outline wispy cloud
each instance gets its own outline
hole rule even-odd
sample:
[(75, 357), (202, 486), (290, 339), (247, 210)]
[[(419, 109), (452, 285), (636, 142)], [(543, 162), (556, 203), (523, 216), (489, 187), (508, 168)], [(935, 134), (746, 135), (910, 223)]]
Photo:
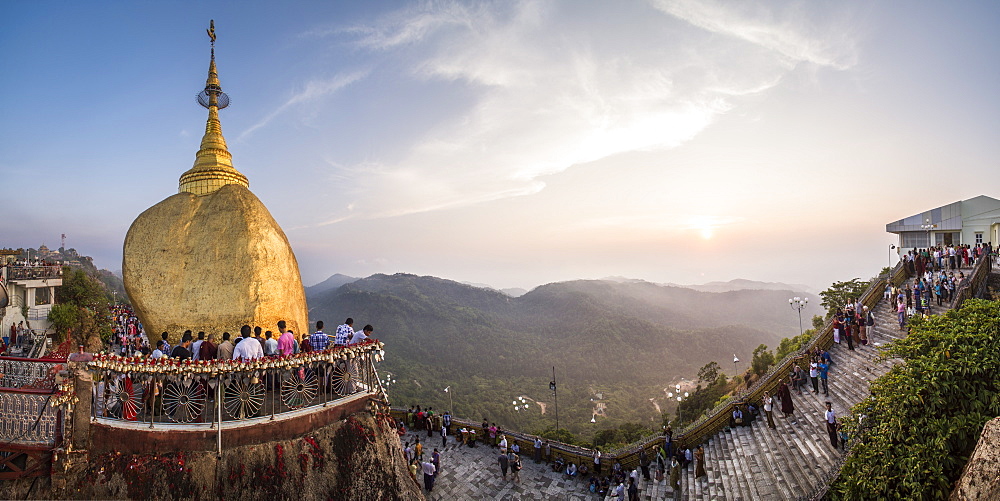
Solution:
[[(442, 209), (537, 193), (545, 187), (543, 177), (560, 173), (571, 167), (629, 152), (669, 149), (686, 143), (710, 125), (717, 116), (738, 107), (741, 97), (770, 90), (801, 60), (841, 69), (852, 64), (852, 45), (836, 38), (806, 37), (789, 15), (773, 14), (774, 23), (716, 6), (702, 7), (684, 2), (657, 2), (654, 9), (644, 4), (612, 5), (525, 1), (470, 6), (453, 2), (434, 2), (394, 12), (368, 25), (345, 28), (359, 50), (401, 56), (401, 71), (378, 77), (417, 80), (424, 87), (460, 85), (472, 99), (467, 107), (426, 129), (420, 137), (393, 139), (411, 143), (403, 158), (358, 172), (339, 169), (330, 176), (347, 176), (354, 203), (350, 217), (386, 217)], [(344, 219), (346, 208), (321, 222), (328, 225)], [(608, 15), (627, 17), (614, 24), (604, 22)], [(388, 65), (379, 71), (394, 72)]]
[(732, 36), (775, 52), (794, 62), (806, 62), (843, 70), (856, 64), (857, 56), (854, 40), (856, 36), (848, 16), (833, 16), (821, 9), (817, 2), (791, 2), (783, 5), (779, 2), (727, 2), (716, 0), (652, 0), (652, 5), (664, 12), (711, 32)]
[(357, 36), (356, 43), (365, 48), (380, 50), (386, 50), (422, 42), (427, 37), (447, 28), (471, 29), (491, 14), (488, 9), (465, 5), (457, 2), (427, 2), (405, 8), (386, 15), (375, 24), (364, 24), (351, 26), (326, 32), (325, 35), (336, 34), (352, 34)]
[(238, 140), (243, 140), (255, 131), (265, 126), (274, 119), (294, 106), (315, 100), (333, 93), (353, 83), (366, 77), (370, 72), (368, 69), (339, 74), (325, 80), (314, 80), (307, 82), (303, 88), (290, 97), (283, 103), (256, 123), (245, 130), (238, 136)]

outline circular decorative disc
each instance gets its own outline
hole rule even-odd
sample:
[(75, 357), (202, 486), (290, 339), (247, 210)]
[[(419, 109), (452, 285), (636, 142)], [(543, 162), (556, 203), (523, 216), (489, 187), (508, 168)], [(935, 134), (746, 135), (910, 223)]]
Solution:
[(235, 419), (243, 419), (256, 416), (263, 406), (265, 397), (265, 389), (262, 383), (254, 383), (248, 378), (238, 377), (225, 387), (224, 400), (224, 405), (228, 415)]
[(313, 370), (305, 368), (300, 368), (293, 371), (282, 380), (281, 391), (282, 400), (287, 407), (294, 409), (303, 407), (311, 403), (316, 397), (318, 390), (318, 378)]
[(139, 410), (139, 404), (142, 400), (143, 391), (141, 384), (133, 384), (129, 377), (120, 378), (115, 377), (108, 382), (108, 397), (106, 403), (106, 408), (109, 415), (120, 419), (135, 420)]
[(356, 366), (353, 362), (345, 360), (341, 360), (336, 363), (331, 375), (331, 382), (333, 390), (338, 394), (342, 396), (350, 395), (355, 392), (356, 383), (359, 379), (359, 374)]
[(163, 393), (163, 408), (165, 412), (172, 421), (187, 423), (201, 416), (205, 406), (205, 387), (198, 381), (187, 384), (172, 381), (167, 383)]

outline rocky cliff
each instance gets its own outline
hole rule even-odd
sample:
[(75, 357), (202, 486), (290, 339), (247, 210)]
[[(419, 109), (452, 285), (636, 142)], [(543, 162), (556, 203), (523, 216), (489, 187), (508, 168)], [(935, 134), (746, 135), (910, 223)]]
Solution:
[(975, 449), (949, 498), (953, 501), (1000, 499), (1000, 416), (987, 422)]
[(137, 455), (114, 452), (91, 454), (84, 450), (61, 456), (54, 462), (52, 478), (0, 482), (0, 498), (57, 499), (134, 499), (153, 500), (186, 499), (265, 500), (362, 499), (395, 500), (424, 500), (418, 485), (409, 476), (396, 433), (384, 416), (374, 416), (367, 412), (360, 412), (316, 430), (310, 434), (294, 439), (228, 449), (219, 457), (213, 452), (193, 452)]

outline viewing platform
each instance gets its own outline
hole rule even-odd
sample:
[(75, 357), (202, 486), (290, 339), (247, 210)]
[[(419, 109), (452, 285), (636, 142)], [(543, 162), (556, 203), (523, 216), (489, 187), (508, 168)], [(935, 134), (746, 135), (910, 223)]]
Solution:
[[(55, 279), (61, 280), (63, 271), (62, 266), (58, 265), (28, 266), (6, 266), (6, 270), (7, 280), (14, 282), (26, 283), (36, 281)], [(61, 285), (61, 281), (59, 284), (52, 285)]]
[(384, 344), (374, 339), (354, 345), (292, 355), (243, 360), (184, 361), (69, 352), (68, 340), (57, 351), (41, 358), (0, 357), (0, 453), (0, 480), (47, 475), (56, 450), (85, 449), (92, 453), (115, 452), (150, 454), (190, 451), (213, 451), (293, 439), (365, 410), (377, 415), (387, 398), (377, 375), (376, 364), (384, 358)]
[(374, 365), (384, 357), (383, 344), (375, 339), (358, 344), (319, 351), (241, 361), (235, 360), (181, 361), (167, 358), (155, 359), (97, 355), (88, 365), (94, 376), (91, 402), (92, 434), (114, 440), (93, 440), (97, 450), (110, 446), (136, 453), (170, 450), (213, 450), (294, 436), (368, 407), (371, 396), (382, 402), (386, 398)]

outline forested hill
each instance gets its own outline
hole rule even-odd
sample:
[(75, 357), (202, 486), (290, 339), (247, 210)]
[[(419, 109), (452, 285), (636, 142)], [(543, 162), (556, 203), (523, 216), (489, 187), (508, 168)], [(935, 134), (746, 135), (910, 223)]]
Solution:
[[(649, 283), (584, 280), (543, 285), (515, 299), (494, 289), (480, 288), (434, 277), (400, 274), (373, 276), (308, 296), (311, 321), (325, 320), (328, 333), (348, 316), (356, 319), (355, 329), (374, 324), (376, 336), (387, 343), (387, 355), (381, 369), (396, 374), (398, 383), (390, 392), (404, 402), (441, 401), (440, 389), (448, 385), (458, 388), (458, 394), (483, 393), (483, 387), (501, 393), (493, 403), (489, 397), (455, 404), (460, 415), (497, 414), (514, 391), (545, 402), (552, 367), (589, 402), (588, 388), (629, 400), (609, 410), (625, 420), (637, 421), (654, 411), (648, 399), (663, 396), (649, 393), (680, 377), (694, 378), (698, 368), (711, 361), (718, 361), (724, 370), (735, 352), (748, 363), (752, 350), (762, 343), (774, 348), (780, 338), (798, 334), (798, 316), (786, 306), (792, 291), (745, 290), (722, 293), (710, 293)], [(643, 395), (627, 396), (622, 392), (637, 392), (641, 386)], [(640, 415), (626, 416), (630, 407)]]

